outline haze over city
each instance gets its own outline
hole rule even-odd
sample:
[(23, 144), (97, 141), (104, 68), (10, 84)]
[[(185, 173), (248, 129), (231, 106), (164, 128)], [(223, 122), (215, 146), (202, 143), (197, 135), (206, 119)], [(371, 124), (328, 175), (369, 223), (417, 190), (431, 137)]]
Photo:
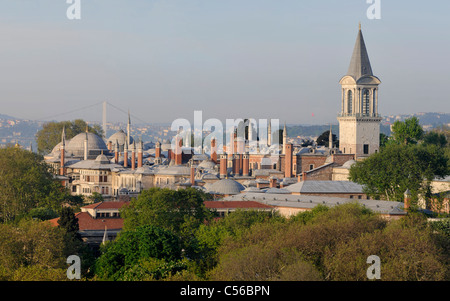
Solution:
[[(278, 118), (282, 122), (297, 124), (314, 124), (337, 123), (336, 117), (340, 109), (340, 78), (346, 74), (360, 21), (362, 25), (374, 73), (381, 79), (379, 113), (385, 115), (424, 112), (448, 112), (447, 82), (450, 75), (450, 38), (448, 34), (450, 5), (448, 1), (381, 1), (381, 19), (369, 20), (366, 15), (369, 5), (363, 0), (334, 1), (260, 0), (231, 1), (205, 0), (124, 1), (81, 1), (81, 20), (68, 20), (66, 12), (69, 5), (64, 1), (35, 0), (31, 1), (1, 1), (0, 22), (0, 52), (2, 113), (24, 119), (61, 120), (80, 118), (87, 120), (102, 120), (101, 108), (69, 114), (57, 115), (106, 101), (149, 123), (171, 122), (177, 118), (193, 118), (194, 110), (202, 110), (204, 118)], [(108, 110), (108, 121), (126, 121), (126, 115), (117, 110)]]

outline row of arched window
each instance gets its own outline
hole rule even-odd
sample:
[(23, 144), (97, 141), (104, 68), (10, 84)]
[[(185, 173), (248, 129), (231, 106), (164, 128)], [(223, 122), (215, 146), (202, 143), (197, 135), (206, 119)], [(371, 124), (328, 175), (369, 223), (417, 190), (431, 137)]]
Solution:
[[(364, 89), (363, 91), (363, 95), (362, 100), (363, 101), (362, 112), (363, 115), (369, 115), (370, 113), (370, 93), (368, 89)], [(347, 113), (350, 114), (354, 113), (353, 104), (353, 92), (354, 91), (350, 90), (347, 93)]]

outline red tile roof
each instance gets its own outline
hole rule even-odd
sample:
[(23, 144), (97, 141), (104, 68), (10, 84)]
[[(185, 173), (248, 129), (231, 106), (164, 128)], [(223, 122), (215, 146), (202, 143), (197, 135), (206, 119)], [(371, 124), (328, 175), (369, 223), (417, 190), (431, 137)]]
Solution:
[[(94, 219), (86, 212), (80, 212), (75, 214), (75, 217), (78, 218), (79, 229), (80, 231), (89, 230), (104, 230), (105, 226), (109, 229), (120, 230), (123, 226), (123, 218), (98, 218)], [(54, 226), (58, 226), (58, 222), (59, 218), (55, 218), (48, 221)]]

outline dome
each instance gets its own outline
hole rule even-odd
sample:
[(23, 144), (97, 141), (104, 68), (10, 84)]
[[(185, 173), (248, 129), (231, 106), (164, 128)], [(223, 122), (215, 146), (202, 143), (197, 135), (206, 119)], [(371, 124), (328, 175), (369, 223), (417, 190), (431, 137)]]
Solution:
[(231, 195), (238, 194), (243, 190), (246, 188), (243, 185), (236, 181), (231, 179), (224, 179), (217, 181), (209, 186), (209, 189), (208, 189), (210, 193), (227, 195)]
[[(121, 128), (120, 130), (112, 135), (108, 138), (108, 141), (111, 141), (113, 145), (114, 146), (117, 141), (119, 145), (124, 145), (127, 140), (127, 135)], [(134, 141), (132, 137), (130, 137), (130, 142), (129, 144), (133, 143)]]
[(342, 167), (345, 168), (350, 169), (353, 164), (357, 162), (354, 160), (350, 160), (346, 162), (345, 162)]
[(214, 169), (214, 168), (216, 165), (213, 161), (208, 159), (209, 160), (205, 160), (201, 162), (198, 166), (199, 168), (208, 169)]
[(102, 154), (98, 156), (97, 157), (95, 160), (97, 163), (103, 164), (107, 164), (111, 163), (109, 159), (103, 154)]
[(84, 157), (84, 142), (87, 134), (88, 144), (87, 146), (89, 154), (93, 154), (97, 155), (104, 151), (108, 151), (107, 147), (103, 139), (96, 134), (83, 132), (77, 135), (71, 139), (66, 146), (66, 151), (76, 157)]

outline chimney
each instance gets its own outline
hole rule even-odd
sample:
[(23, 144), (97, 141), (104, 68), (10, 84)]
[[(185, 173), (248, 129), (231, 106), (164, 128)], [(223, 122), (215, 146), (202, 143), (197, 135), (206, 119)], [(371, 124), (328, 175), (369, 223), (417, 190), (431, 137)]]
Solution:
[(227, 155), (228, 154), (224, 153), (220, 155), (220, 178), (225, 178), (227, 175)]
[(245, 176), (249, 176), (249, 154), (247, 153), (243, 155), (243, 170), (242, 175)]
[(175, 160), (175, 164), (177, 165), (181, 165), (182, 163), (182, 138), (177, 136), (176, 141), (176, 145)]
[(216, 165), (217, 163), (217, 153), (216, 144), (216, 140), (214, 137), (211, 141), (211, 159)]
[(161, 156), (161, 143), (158, 141), (157, 141), (155, 149), (155, 158), (160, 158)]
[(306, 172), (302, 172), (302, 181), (306, 181), (307, 180), (307, 176)]
[(411, 194), (409, 189), (407, 189), (404, 194), (404, 209), (407, 210), (410, 208), (411, 200)]
[(288, 178), (292, 177), (292, 144), (286, 144), (285, 151), (285, 177)]
[(195, 167), (192, 165), (191, 164), (190, 175), (191, 186), (195, 186)]
[(273, 177), (270, 177), (269, 182), (270, 180), (270, 188), (276, 188), (277, 186), (277, 179)]
[(128, 166), (128, 142), (126, 141), (124, 145), (124, 167), (127, 168)]
[(143, 143), (141, 139), (138, 145), (138, 163), (137, 168), (142, 167), (143, 163)]
[(112, 141), (108, 141), (108, 146), (107, 147), (109, 151), (112, 151)]
[(136, 159), (136, 149), (135, 142), (133, 142), (132, 146), (132, 150), (131, 165), (131, 169), (133, 170), (135, 169)]
[(238, 176), (240, 175), (240, 171), (239, 156), (238, 154), (234, 154), (233, 157), (233, 174)]

